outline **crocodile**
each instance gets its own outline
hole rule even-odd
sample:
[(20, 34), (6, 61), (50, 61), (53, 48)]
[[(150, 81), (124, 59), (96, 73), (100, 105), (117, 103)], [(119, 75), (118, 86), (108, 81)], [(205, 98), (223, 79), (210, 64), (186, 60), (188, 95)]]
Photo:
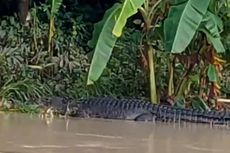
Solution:
[(52, 108), (53, 112), (60, 115), (66, 115), (71, 117), (86, 118), (93, 118), (116, 119), (124, 120), (143, 121), (158, 121), (171, 122), (169, 121), (178, 122), (184, 121), (187, 122), (201, 123), (220, 124), (228, 124), (230, 120), (230, 111), (219, 111), (215, 110), (207, 111), (203, 111), (194, 109), (184, 108), (179, 108), (168, 105), (158, 104), (154, 104), (148, 101), (130, 98), (131, 99), (119, 99), (111, 97), (96, 97), (92, 98), (75, 100), (70, 98), (62, 97), (50, 97), (48, 98), (42, 98), (39, 103), (42, 108), (46, 107), (47, 108)]

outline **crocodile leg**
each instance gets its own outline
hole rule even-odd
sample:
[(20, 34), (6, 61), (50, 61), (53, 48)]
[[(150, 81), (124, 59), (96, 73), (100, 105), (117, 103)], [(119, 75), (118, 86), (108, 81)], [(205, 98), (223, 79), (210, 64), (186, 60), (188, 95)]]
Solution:
[(134, 119), (134, 121), (153, 121), (151, 122), (155, 121), (155, 115), (151, 113), (143, 113), (141, 114)]

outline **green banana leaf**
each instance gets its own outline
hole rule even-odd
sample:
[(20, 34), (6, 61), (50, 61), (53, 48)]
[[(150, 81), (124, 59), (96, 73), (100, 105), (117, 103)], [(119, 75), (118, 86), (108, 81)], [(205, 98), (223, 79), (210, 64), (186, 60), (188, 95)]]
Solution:
[(142, 6), (145, 1), (146, 0), (125, 0), (122, 4), (118, 3), (116, 3), (113, 7), (106, 11), (106, 12), (103, 18), (100, 22), (95, 25), (95, 28), (93, 34), (93, 38), (87, 44), (91, 47), (95, 47), (95, 50), (91, 64), (88, 76), (87, 85), (93, 84), (94, 81), (98, 80), (98, 79), (102, 73), (108, 62), (112, 53), (112, 51), (116, 42), (117, 38), (121, 36), (122, 30), (124, 27), (126, 23), (128, 18), (136, 13), (137, 13), (138, 8)]
[(207, 11), (207, 9), (209, 5), (210, 0), (188, 0), (185, 2), (174, 5), (170, 8), (168, 17), (165, 21), (164, 27), (165, 41), (166, 49), (171, 52), (174, 53), (180, 53), (184, 51), (187, 46), (188, 46), (196, 32), (203, 18)]
[(209, 41), (211, 42), (218, 53), (222, 53), (226, 51), (225, 50), (223, 43), (222, 44), (221, 39), (220, 32), (223, 31), (223, 24), (221, 19), (217, 16), (209, 11), (208, 10), (199, 28), (199, 31), (201, 31), (205, 33)]
[(91, 84), (98, 79), (103, 72), (104, 68), (105, 68), (110, 57), (114, 46), (117, 39), (117, 37), (112, 34), (112, 31), (114, 26), (116, 22), (115, 17), (119, 14), (121, 6), (119, 3), (115, 3), (111, 8), (106, 11), (104, 16), (102, 20), (96, 24), (95, 25), (93, 34), (93, 38), (89, 41), (88, 45), (92, 47), (96, 46), (95, 47), (95, 49), (88, 75), (87, 85)]

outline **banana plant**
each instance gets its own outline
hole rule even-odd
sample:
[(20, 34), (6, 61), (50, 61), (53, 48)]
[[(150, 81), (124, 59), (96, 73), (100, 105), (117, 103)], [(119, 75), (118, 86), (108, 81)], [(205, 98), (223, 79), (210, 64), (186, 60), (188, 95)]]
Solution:
[(111, 55), (113, 49), (117, 40), (121, 35), (123, 29), (126, 23), (128, 18), (134, 14), (137, 13), (138, 9), (139, 8), (144, 4), (145, 0), (124, 0), (124, 2), (122, 3), (116, 3), (109, 9), (105, 12), (103, 19), (99, 22), (95, 24), (94, 29), (93, 35), (92, 39), (88, 42), (89, 47), (95, 48), (94, 54), (92, 59), (91, 64), (89, 71), (87, 84), (89, 85), (92, 84), (99, 79), (99, 78), (107, 64)]
[[(125, 27), (128, 18), (140, 11), (143, 17), (145, 25), (146, 32), (145, 38), (147, 39), (149, 38), (149, 34), (151, 30), (154, 26), (152, 24), (152, 20), (154, 19), (156, 11), (159, 5), (162, 1), (160, 0), (151, 5), (149, 0), (124, 0), (123, 3), (116, 3), (113, 7), (106, 11), (103, 19), (99, 23), (95, 24), (93, 38), (89, 41), (88, 45), (95, 48), (95, 50), (89, 71), (87, 84), (89, 85), (96, 81), (100, 76), (103, 72), (103, 71), (106, 66), (107, 62), (108, 62), (117, 39), (122, 35), (123, 28)], [(151, 100), (154, 104), (158, 101), (157, 94), (155, 76), (154, 50), (151, 44), (150, 45), (148, 39), (144, 45), (146, 46), (148, 55), (150, 87), (150, 93)]]
[[(214, 0), (207, 0), (203, 1), (195, 0), (176, 0), (171, 2), (171, 6), (168, 16), (164, 22), (164, 28), (165, 44), (166, 50), (174, 54), (179, 54), (185, 51), (190, 44), (195, 35), (200, 32), (206, 35), (206, 38), (210, 44), (214, 47), (217, 53), (224, 53), (225, 49), (223, 43), (222, 43), (220, 34), (223, 30), (223, 24), (221, 19), (215, 14), (214, 9), (218, 2)], [(171, 62), (170, 69), (170, 74), (168, 94), (171, 95), (175, 94), (174, 87), (173, 78), (173, 74), (174, 69)]]
[[(198, 31), (199, 32), (203, 32), (214, 47), (216, 51), (221, 53), (225, 51), (220, 36), (221, 23), (217, 16), (213, 14), (208, 9), (214, 0), (207, 0), (203, 1), (197, 0), (160, 0), (156, 1), (142, 0), (125, 0), (121, 3), (117, 3), (111, 8), (107, 10), (103, 18), (99, 23), (95, 24), (93, 35), (93, 37), (88, 44), (91, 47), (95, 48), (94, 53), (89, 71), (87, 84), (89, 85), (97, 81), (106, 66), (106, 65), (109, 60), (114, 47), (117, 40), (121, 35), (128, 18), (140, 11), (143, 17), (145, 24), (145, 37), (146, 41), (144, 45), (147, 49), (148, 55), (148, 60), (151, 96), (151, 100), (154, 104), (158, 100), (156, 88), (155, 71), (155, 65), (154, 60), (155, 50), (153, 49), (149, 35), (153, 30), (155, 26), (153, 22), (157, 13), (159, 6), (169, 3), (170, 7), (168, 15), (163, 24), (163, 37), (166, 50), (174, 54), (179, 54), (185, 51)], [(169, 87), (173, 87), (173, 70), (170, 70), (170, 74)], [(173, 93), (173, 90), (169, 89), (169, 95)]]
[(51, 58), (53, 56), (52, 45), (52, 39), (54, 35), (55, 31), (55, 27), (54, 24), (55, 18), (58, 13), (59, 9), (62, 4), (62, 0), (48, 0), (48, 3), (51, 4), (51, 9), (49, 13), (49, 29), (48, 44), (48, 51)]

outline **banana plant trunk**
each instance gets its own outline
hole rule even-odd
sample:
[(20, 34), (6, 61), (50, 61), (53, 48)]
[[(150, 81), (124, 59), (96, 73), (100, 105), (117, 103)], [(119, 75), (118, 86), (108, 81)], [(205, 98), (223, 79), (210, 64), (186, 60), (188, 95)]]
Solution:
[(150, 81), (149, 79), (150, 83), (150, 94), (151, 102), (155, 104), (156, 104), (158, 100), (156, 86), (155, 71), (155, 63), (154, 58), (155, 52), (153, 47), (149, 45), (147, 45), (148, 59), (149, 65), (148, 63), (149, 67), (149, 75), (150, 79), (149, 77)]
[(174, 59), (174, 56), (171, 55), (169, 61), (168, 65), (169, 69), (169, 80), (168, 91), (168, 95), (171, 96), (174, 94), (174, 84), (173, 79), (174, 81), (174, 75), (173, 77), (174, 73), (174, 61), (173, 63)]

